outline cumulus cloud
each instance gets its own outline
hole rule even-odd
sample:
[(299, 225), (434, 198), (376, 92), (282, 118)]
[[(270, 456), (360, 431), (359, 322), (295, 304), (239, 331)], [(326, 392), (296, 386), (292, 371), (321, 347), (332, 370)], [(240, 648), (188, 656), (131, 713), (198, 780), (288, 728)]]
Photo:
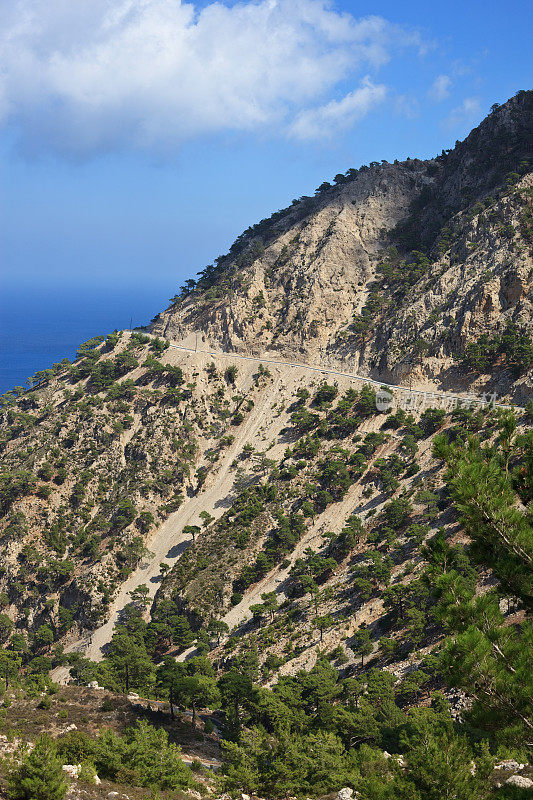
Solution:
[(360, 19), (335, 11), (327, 0), (247, 0), (231, 5), (213, 1), (199, 10), (193, 3), (179, 0), (92, 0), (83, 3), (70, 0), (15, 0), (0, 7), (0, 121), (17, 129), (24, 144), (80, 154), (118, 147), (172, 150), (189, 138), (213, 133), (271, 130), (302, 136), (305, 128), (329, 135), (334, 125), (346, 126), (370, 109), (384, 95), (385, 88), (367, 79), (341, 101), (326, 102), (341, 81), (355, 80), (387, 63), (401, 47), (423, 47), (418, 35), (375, 16)]
[(329, 138), (340, 131), (352, 126), (355, 121), (366, 115), (371, 108), (385, 99), (387, 88), (382, 84), (373, 84), (367, 75), (359, 88), (349, 93), (339, 101), (333, 100), (319, 107), (300, 111), (288, 130), (293, 137), (303, 140), (320, 139)]
[(442, 74), (437, 77), (428, 91), (428, 95), (430, 99), (436, 102), (441, 102), (450, 96), (450, 89), (452, 82), (451, 78), (448, 75)]

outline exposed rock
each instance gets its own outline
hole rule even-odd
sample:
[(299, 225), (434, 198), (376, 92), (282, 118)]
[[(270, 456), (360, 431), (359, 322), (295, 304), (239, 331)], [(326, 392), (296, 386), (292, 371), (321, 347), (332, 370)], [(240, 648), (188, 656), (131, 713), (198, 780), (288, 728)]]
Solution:
[(337, 794), (337, 800), (349, 800), (353, 797), (354, 791), (353, 789), (349, 787), (345, 787), (345, 788), (340, 789)]
[(529, 789), (533, 788), (533, 781), (529, 778), (518, 775), (513, 775), (506, 779), (505, 782), (506, 785), (514, 786), (518, 788)]
[(521, 764), (514, 760), (505, 760), (495, 765), (494, 770), (514, 771), (518, 771), (522, 769), (527, 765)]
[[(155, 318), (151, 331), (192, 347), (200, 339), (202, 348), (256, 355), (265, 359), (282, 357), (349, 370), (393, 383), (407, 382), (446, 389), (461, 382), (466, 390), (478, 377), (460, 372), (453, 357), (481, 335), (501, 332), (508, 321), (531, 327), (533, 313), (531, 252), (521, 236), (521, 221), (533, 177), (530, 171), (511, 190), (498, 193), (512, 164), (526, 156), (530, 131), (531, 93), (525, 93), (488, 118), (442, 162), (410, 160), (402, 163), (376, 165), (313, 197), (304, 199), (243, 235), (227, 256), (220, 258), (208, 281)], [(410, 249), (429, 253), (419, 276), (399, 290), (392, 276), (380, 269), (391, 245), (406, 241), (407, 231)], [(512, 390), (518, 403), (524, 401), (532, 387), (530, 379), (513, 388), (514, 379), (506, 369), (496, 368), (491, 376), (481, 377), (481, 388), (502, 395)], [(351, 324), (370, 301), (372, 325), (361, 333)], [(509, 146), (503, 159), (496, 157), (497, 138), (505, 130)]]
[[(265, 591), (277, 591), (282, 602), (294, 560), (323, 547), (326, 531), (337, 535), (353, 512), (369, 528), (383, 506), (377, 459), (401, 458), (397, 433), (381, 433), (384, 420), (379, 414), (353, 418), (354, 430), (348, 446), (349, 490), (327, 501), (325, 509), (305, 519), (305, 531), (285, 559), (257, 583), (247, 584), (241, 602), (232, 604), (233, 585), (241, 570), (255, 561), (281, 510), (268, 502), (246, 531), (240, 529), (238, 548), (226, 536), (234, 521), (227, 512), (242, 489), (268, 482), (268, 462), (287, 462), (298, 482), (304, 471), (314, 486), (316, 475), (284, 455), (299, 391), (316, 392), (317, 381), (332, 381), (341, 395), (362, 385), (350, 377), (353, 373), (422, 390), (441, 387), (458, 395), (489, 390), (521, 400), (531, 385), (531, 372), (516, 376), (499, 355), (491, 377), (465, 372), (453, 357), (481, 335), (498, 336), (507, 322), (531, 328), (533, 267), (529, 250), (531, 230), (522, 230), (533, 174), (521, 161), (530, 123), (532, 93), (522, 93), (488, 118), (447, 156), (352, 170), (335, 185), (297, 202), (245, 234), (190, 293), (177, 300), (152, 323), (151, 332), (199, 349), (195, 354), (183, 351), (129, 331), (91, 350), (92, 356), (62, 369), (0, 413), (9, 430), (2, 456), (6, 472), (49, 473), (53, 476), (13, 501), (13, 517), (0, 526), (5, 548), (0, 593), (16, 582), (21, 588), (8, 613), (26, 633), (46, 622), (58, 623), (62, 606), (73, 610), (75, 620), (65, 647), (99, 661), (133, 589), (148, 586), (147, 618), (163, 599), (175, 598), (181, 612), (221, 617), (230, 629), (243, 624)], [(22, 547), (35, 547), (41, 563), (57, 563), (57, 553), (43, 534), (43, 512), (47, 514), (47, 530), (62, 529), (62, 508), (70, 508), (61, 579), (51, 601), (38, 572), (22, 566), (28, 581), (19, 581)], [(296, 653), (282, 632), (268, 653), (281, 659), (280, 674), (312, 667), (318, 654), (313, 646)], [(418, 441), (415, 464), (439, 493), (438, 510), (447, 512), (442, 481), (427, 439)], [(351, 461), (356, 441), (378, 433), (385, 437), (359, 477)], [(125, 391), (119, 402), (95, 385), (93, 371), (125, 357), (130, 366), (113, 378), (111, 395)], [(379, 630), (384, 607), (380, 596), (369, 605), (354, 604), (354, 616)], [(460, 718), (472, 701), (457, 691), (450, 697), (454, 719)], [(389, 663), (384, 667), (401, 679), (414, 667), (411, 659)], [(337, 625), (323, 636), (329, 649), (346, 639)], [(300, 487), (283, 491), (282, 512), (289, 514)], [(85, 541), (88, 508), (96, 532), (83, 552), (75, 542)], [(341, 562), (335, 580), (352, 597), (349, 575)], [(225, 376), (234, 354), (243, 354), (235, 382)], [(415, 483), (404, 473), (398, 493), (412, 495)], [(279, 362), (261, 371), (252, 356), (272, 357)], [(122, 521), (116, 534), (116, 509), (123, 503), (132, 507)], [(187, 528), (202, 526), (193, 547)], [(329, 436), (317, 444), (324, 459)], [(320, 375), (328, 366), (342, 371), (333, 375)], [(202, 511), (214, 520), (204, 526), (199, 515)], [(508, 182), (505, 173), (514, 168), (520, 171)], [(150, 555), (138, 562), (143, 544)], [(325, 408), (319, 425), (329, 425)], [(395, 581), (402, 565), (394, 562)], [(310, 399), (308, 413), (317, 411)]]

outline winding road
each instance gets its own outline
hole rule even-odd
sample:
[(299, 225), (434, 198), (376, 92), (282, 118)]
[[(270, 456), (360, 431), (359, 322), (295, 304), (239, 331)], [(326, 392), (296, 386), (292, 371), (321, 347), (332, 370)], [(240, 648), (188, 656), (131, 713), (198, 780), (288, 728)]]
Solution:
[[(153, 599), (161, 581), (160, 564), (165, 561), (172, 568), (193, 539), (182, 531), (189, 524), (201, 525), (200, 511), (207, 511), (216, 519), (225, 512), (232, 491), (234, 476), (231, 465), (241, 452), (244, 445), (257, 435), (265, 420), (265, 410), (272, 401), (276, 402), (284, 388), (281, 372), (266, 391), (262, 403), (255, 406), (238, 429), (234, 440), (214, 470), (208, 474), (206, 482), (199, 493), (189, 499), (160, 526), (147, 544), (150, 554), (121, 586), (110, 608), (110, 614), (105, 623), (89, 635), (70, 644), (65, 650), (82, 652), (91, 660), (100, 661), (122, 611), (130, 601), (130, 593), (144, 583), (149, 588), (149, 599)], [(488, 405), (486, 398), (466, 397), (459, 394), (414, 389), (398, 385), (391, 385), (362, 376), (329, 368), (276, 359), (255, 357), (188, 347), (171, 341), (170, 348), (193, 354), (207, 355), (215, 359), (252, 362), (265, 365), (303, 370), (369, 384), (376, 387), (420, 397), (429, 405), (434, 401), (441, 401), (449, 408), (465, 403), (483, 407)], [(524, 411), (520, 407), (494, 403), (494, 407)]]
[[(432, 390), (421, 390), (394, 384), (390, 384), (352, 373), (330, 369), (320, 366), (314, 366), (297, 362), (238, 355), (233, 353), (225, 353), (197, 348), (192, 348), (170, 342), (170, 348), (192, 353), (198, 353), (211, 356), (215, 358), (221, 358), (233, 360), (242, 360), (250, 362), (302, 369), (318, 373), (334, 375), (372, 385), (379, 388), (385, 388), (394, 391), (405, 392), (415, 396), (422, 396), (429, 401), (433, 399), (444, 400), (454, 404), (461, 402), (486, 407), (492, 403), (486, 396), (478, 397), (453, 393), (440, 392)], [(525, 411), (522, 407), (494, 402), (493, 407), (519, 411)]]

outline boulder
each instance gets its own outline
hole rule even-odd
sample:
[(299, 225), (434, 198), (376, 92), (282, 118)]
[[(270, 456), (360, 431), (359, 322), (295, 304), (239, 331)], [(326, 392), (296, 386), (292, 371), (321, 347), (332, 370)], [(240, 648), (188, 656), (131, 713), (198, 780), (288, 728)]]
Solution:
[(73, 765), (67, 764), (62, 766), (63, 771), (67, 774), (70, 778), (77, 779), (81, 769), (81, 765)]
[(529, 789), (533, 788), (533, 780), (519, 775), (514, 775), (506, 779), (505, 784), (519, 788), (525, 789)]
[(523, 764), (519, 764), (517, 761), (509, 759), (510, 760), (505, 760), (495, 765), (494, 769), (498, 770), (511, 771), (517, 771), (522, 769), (526, 766)]
[(337, 795), (337, 800), (350, 800), (353, 796), (353, 789), (348, 787), (343, 788), (338, 791)]

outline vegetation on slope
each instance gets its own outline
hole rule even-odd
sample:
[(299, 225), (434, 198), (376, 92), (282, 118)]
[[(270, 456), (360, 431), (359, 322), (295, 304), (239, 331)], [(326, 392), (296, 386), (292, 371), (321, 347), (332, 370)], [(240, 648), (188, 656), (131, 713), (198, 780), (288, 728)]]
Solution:
[[(198, 787), (180, 755), (180, 744), (222, 742), (223, 764), (216, 784), (220, 791), (259, 793), (266, 797), (321, 796), (348, 784), (366, 800), (521, 799), (528, 790), (500, 782), (492, 766), (500, 758), (527, 760), (531, 746), (532, 463), (531, 402), (522, 416), (490, 407), (404, 409), (394, 400), (389, 414), (377, 408), (374, 388), (302, 377), (285, 390), (262, 364), (257, 369), (177, 359), (164, 340), (137, 332), (97, 337), (81, 346), (74, 364), (62, 361), (1, 398), (2, 428), (0, 614), (0, 726), (7, 736), (37, 742), (35, 749), (1, 768), (11, 799), (65, 795), (63, 763), (80, 764), (84, 777), (167, 793)], [(334, 217), (303, 253), (304, 226), (352, 188), (392, 175), (419, 191), (413, 213), (382, 240), (362, 302), (324, 348), (354, 356), (378, 348), (368, 363), (448, 364), (466, 384), (490, 373), (508, 386), (526, 386), (533, 359), (528, 307), (531, 188), (525, 148), (531, 94), (521, 93), (453, 150), (433, 161), (354, 169), (243, 234), (227, 255), (184, 287), (173, 308), (187, 307), (196, 324), (240, 296), (250, 316), (233, 324), (304, 342), (320, 338), (320, 322), (306, 317), (315, 265), (334, 239)], [(64, 642), (94, 630), (109, 614), (115, 591), (149, 555), (150, 536), (189, 498), (198, 498), (220, 468), (232, 487), (179, 532), (193, 538), (185, 552), (160, 565), (155, 602), (152, 585), (136, 584), (100, 663), (63, 649)], [(63, 709), (49, 672), (68, 669), (75, 693), (94, 680), (109, 692), (93, 722), (76, 715), (77, 730), (65, 730), (75, 703)], [(158, 713), (132, 709), (120, 695), (134, 691), (157, 703)], [(108, 714), (116, 703), (123, 725), (114, 727)], [(489, 321), (475, 342), (466, 328), (482, 325)], [(259, 289), (252, 270), (259, 261), (264, 266)], [(249, 433), (261, 413), (264, 432)], [(493, 313), (501, 293), (506, 313)], [(293, 237), (276, 250), (279, 236)], [(40, 734), (49, 726), (54, 740)]]

